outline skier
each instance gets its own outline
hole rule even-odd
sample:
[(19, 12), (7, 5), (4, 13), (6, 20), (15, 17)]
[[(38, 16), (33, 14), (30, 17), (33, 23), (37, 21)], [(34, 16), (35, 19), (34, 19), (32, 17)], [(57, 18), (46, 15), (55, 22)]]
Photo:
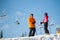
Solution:
[(34, 36), (36, 31), (35, 24), (36, 22), (34, 16), (33, 18), (33, 14), (32, 13), (28, 19), (28, 21), (30, 32), (29, 33), (29, 37), (32, 36)]
[(46, 12), (43, 20), (44, 21), (39, 23), (42, 24), (44, 23), (44, 30), (46, 34), (49, 34), (48, 25), (48, 14)]

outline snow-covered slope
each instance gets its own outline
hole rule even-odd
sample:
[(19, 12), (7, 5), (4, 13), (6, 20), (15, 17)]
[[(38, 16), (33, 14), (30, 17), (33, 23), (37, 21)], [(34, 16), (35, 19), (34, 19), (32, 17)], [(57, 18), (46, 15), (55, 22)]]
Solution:
[(39, 35), (32, 37), (22, 37), (10, 38), (4, 38), (0, 39), (1, 40), (60, 40), (60, 35), (56, 34), (52, 34), (50, 35)]

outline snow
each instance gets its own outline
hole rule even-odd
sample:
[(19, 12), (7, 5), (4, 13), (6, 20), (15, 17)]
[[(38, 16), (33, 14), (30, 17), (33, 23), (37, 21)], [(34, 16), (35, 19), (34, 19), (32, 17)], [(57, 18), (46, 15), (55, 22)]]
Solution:
[(10, 38), (4, 38), (0, 39), (1, 40), (60, 40), (60, 35), (58, 34), (54, 34), (46, 35), (48, 34), (44, 35), (39, 35), (32, 37), (22, 37)]

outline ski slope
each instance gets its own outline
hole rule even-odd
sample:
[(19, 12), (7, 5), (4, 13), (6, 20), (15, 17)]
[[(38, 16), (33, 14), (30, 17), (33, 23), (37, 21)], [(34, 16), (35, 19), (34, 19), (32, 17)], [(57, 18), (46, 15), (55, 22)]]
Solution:
[(60, 35), (56, 34), (52, 34), (50, 35), (39, 35), (32, 37), (22, 37), (10, 38), (4, 38), (0, 39), (1, 40), (60, 40)]

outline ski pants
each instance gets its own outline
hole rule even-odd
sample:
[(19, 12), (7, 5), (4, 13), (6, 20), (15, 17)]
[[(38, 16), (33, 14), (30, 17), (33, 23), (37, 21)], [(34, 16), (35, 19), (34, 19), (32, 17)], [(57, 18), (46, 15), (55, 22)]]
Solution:
[(30, 28), (29, 36), (34, 36), (36, 31), (36, 28)]
[(44, 24), (44, 30), (46, 34), (49, 34), (48, 26), (48, 22), (47, 22), (45, 23)]

